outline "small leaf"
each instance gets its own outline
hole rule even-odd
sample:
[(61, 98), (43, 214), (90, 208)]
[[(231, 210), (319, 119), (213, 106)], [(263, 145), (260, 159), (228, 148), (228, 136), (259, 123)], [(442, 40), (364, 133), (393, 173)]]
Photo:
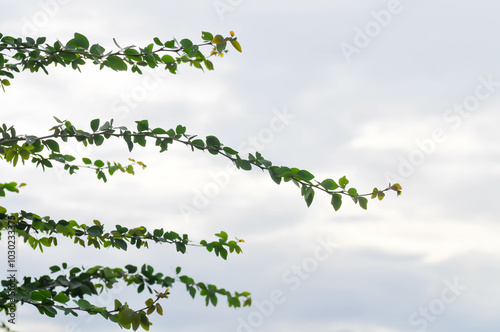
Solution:
[(395, 191), (401, 191), (402, 189), (401, 185), (398, 183), (394, 184), (390, 187), (390, 188)]
[(340, 178), (339, 181), (339, 185), (343, 188), (347, 187), (346, 186), (349, 182), (346, 177), (345, 175), (344, 177)]
[(163, 46), (163, 44), (158, 37), (155, 37), (154, 40), (155, 44), (160, 45), (158, 46)]
[(44, 141), (44, 143), (48, 148), (54, 152), (59, 152), (59, 146), (57, 142), (51, 139), (48, 139)]
[(310, 180), (314, 179), (314, 175), (309, 172), (305, 170), (299, 170), (296, 174), (296, 176), (301, 177), (299, 178), (303, 179), (307, 181), (312, 181)]
[(360, 206), (364, 209), (367, 210), (367, 207), (368, 199), (364, 197), (358, 197), (358, 201)]
[(94, 131), (92, 132), (96, 132), (99, 129), (100, 119), (95, 119), (93, 120), (92, 120), (90, 124), (91, 128)]
[(241, 46), (237, 40), (233, 39), (231, 40), (230, 41), (230, 42), (235, 49), (239, 52), (241, 53), (242, 51)]
[(126, 63), (118, 56), (114, 55), (110, 55), (107, 59), (108, 62), (110, 67), (115, 70), (118, 71), (126, 71), (127, 69), (128, 68)]
[(181, 46), (185, 49), (190, 48), (193, 46), (193, 42), (192, 44), (191, 40), (187, 39), (182, 39), (180, 42)]
[(203, 30), (202, 35), (202, 39), (206, 41), (211, 41), (213, 39), (213, 35), (211, 33), (207, 32), (204, 32)]
[(327, 190), (333, 190), (338, 188), (339, 186), (331, 179), (325, 179), (325, 180), (321, 182), (321, 186), (322, 186)]
[(105, 49), (101, 46), (99, 44), (95, 44), (91, 46), (90, 51), (91, 54), (98, 56), (102, 55), (105, 51)]
[(86, 49), (88, 49), (89, 46), (89, 42), (87, 38), (83, 35), (78, 33), (74, 33), (74, 39), (76, 46)]
[(37, 137), (35, 136), (26, 136), (26, 144), (28, 145), (32, 145), (37, 139)]
[(342, 204), (342, 198), (340, 194), (333, 194), (332, 197), (331, 203), (336, 212), (337, 211), (340, 209), (340, 208)]
[(57, 302), (64, 303), (68, 302), (71, 299), (63, 292), (61, 292), (59, 293), (53, 297), (53, 300)]
[(137, 125), (137, 130), (140, 132), (148, 130), (149, 128), (148, 120), (142, 120), (140, 121), (136, 121)]
[(234, 155), (238, 154), (238, 152), (229, 147), (225, 147), (223, 148), (224, 152), (225, 152), (230, 155)]
[(222, 44), (226, 43), (226, 39), (221, 35), (220, 34), (216, 35), (212, 40), (212, 43), (217, 44)]
[(167, 54), (162, 56), (161, 61), (165, 63), (174, 63), (175, 61), (175, 59), (171, 56)]

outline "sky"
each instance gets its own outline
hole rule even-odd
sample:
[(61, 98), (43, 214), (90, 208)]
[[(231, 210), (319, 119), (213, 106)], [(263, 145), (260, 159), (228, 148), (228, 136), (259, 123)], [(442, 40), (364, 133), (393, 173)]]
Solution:
[[(49, 266), (66, 262), (75, 266), (151, 264), (160, 272), (174, 274), (175, 266), (182, 266), (182, 272), (198, 280), (231, 290), (252, 292), (253, 305), (248, 308), (228, 309), (222, 298), (217, 307), (206, 307), (202, 297), (191, 298), (180, 285), (173, 285), (170, 298), (162, 303), (166, 315), (153, 317), (151, 331), (316, 331), (320, 332), (499, 331), (500, 256), (497, 190), (500, 178), (498, 135), (500, 96), (500, 47), (497, 42), (499, 1), (364, 1), (254, 2), (242, 0), (116, 2), (57, 0), (15, 2), (1, 1), (0, 30), (5, 36), (46, 36), (48, 41), (68, 41), (76, 31), (108, 49), (115, 49), (113, 37), (122, 45), (146, 46), (156, 37), (163, 40), (188, 38), (200, 42), (202, 30), (225, 35), (234, 30), (243, 50), (214, 60), (215, 70), (207, 73), (181, 66), (176, 76), (156, 70), (140, 75), (84, 66), (81, 73), (67, 68), (50, 68), (50, 74), (19, 73), (0, 97), (1, 124), (15, 125), (18, 133), (42, 135), (54, 125), (53, 115), (84, 128), (93, 118), (114, 119), (116, 124), (133, 128), (136, 120), (148, 119), (151, 126), (169, 128), (185, 124), (188, 133), (202, 136), (215, 135), (226, 145), (246, 152), (259, 151), (274, 164), (306, 169), (321, 179), (347, 177), (359, 192), (367, 193), (398, 181), (404, 188), (401, 197), (389, 192), (383, 201), (370, 200), (366, 212), (345, 198), (342, 208), (335, 213), (327, 195), (318, 194), (308, 209), (296, 187), (289, 182), (278, 186), (262, 171), (238, 172), (223, 158), (177, 146), (160, 155), (152, 146), (130, 152), (120, 141), (86, 149), (72, 142), (63, 149), (77, 156), (126, 162), (129, 157), (143, 161), (148, 167), (132, 176), (116, 174), (105, 185), (84, 169), (71, 177), (59, 169), (43, 171), (30, 165), (20, 167), (2, 166), (2, 180), (28, 183), (19, 194), (9, 194), (0, 203), (11, 211), (24, 209), (57, 219), (73, 219), (87, 224), (96, 218), (106, 225), (161, 227), (190, 235), (195, 240), (208, 239), (221, 230), (244, 241), (242, 255), (230, 255), (226, 261), (195, 247), (183, 256), (166, 246), (127, 251), (82, 249), (63, 241), (41, 254), (22, 244), (18, 250), (20, 275), (47, 275)], [(39, 315), (36, 309), (24, 306), (19, 312), (15, 331), (93, 332), (118, 331), (118, 326), (91, 316), (46, 318)], [(112, 306), (114, 297), (141, 304), (147, 298), (118, 286), (100, 300), (99, 304)]]

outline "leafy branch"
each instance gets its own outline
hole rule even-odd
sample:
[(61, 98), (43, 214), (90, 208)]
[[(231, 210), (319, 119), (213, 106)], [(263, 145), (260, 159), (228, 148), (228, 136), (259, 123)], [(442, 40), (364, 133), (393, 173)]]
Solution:
[[(180, 63), (188, 63), (195, 68), (213, 70), (213, 64), (208, 58), (215, 55), (222, 56), (226, 51), (227, 42), (231, 43), (235, 49), (241, 52), (241, 46), (231, 30), (231, 37), (215, 36), (208, 32), (202, 32), (202, 43), (195, 44), (189, 39), (185, 38), (179, 41), (175, 39), (164, 42), (157, 37), (153, 38), (155, 42), (143, 47), (130, 46), (120, 47), (114, 38), (113, 40), (119, 50), (106, 52), (105, 48), (98, 44), (91, 45), (87, 37), (79, 33), (75, 33), (73, 38), (64, 44), (58, 40), (52, 45), (47, 44), (45, 37), (32, 38), (28, 36), (24, 39), (0, 34), (0, 85), (5, 92), (5, 86), (11, 85), (9, 80), (14, 78), (13, 72), (19, 72), (27, 69), (33, 72), (43, 71), (48, 74), (47, 68), (50, 64), (68, 66), (80, 71), (80, 66), (85, 65), (88, 60), (102, 69), (108, 67), (116, 71), (127, 71), (129, 65), (132, 72), (142, 74), (141, 68), (147, 67), (154, 68), (165, 64), (165, 69), (175, 74)], [(208, 56), (203, 54), (199, 49), (205, 46), (213, 46), (212, 51)], [(173, 53), (174, 56), (168, 54), (160, 55), (164, 53)]]
[[(204, 298), (207, 306), (211, 304), (216, 307), (219, 295), (226, 297), (229, 307), (251, 306), (251, 298), (248, 292), (232, 293), (214, 285), (201, 282), (195, 282), (192, 278), (185, 275), (180, 275), (181, 267), (176, 267), (176, 277), (165, 276), (161, 273), (155, 273), (154, 267), (144, 264), (140, 269), (133, 265), (126, 265), (125, 269), (96, 266), (87, 269), (75, 267), (69, 269), (67, 262), (60, 266), (55, 265), (50, 267), (52, 273), (70, 269), (65, 273), (52, 277), (45, 275), (33, 280), (29, 277), (25, 277), (22, 284), (15, 280), (2, 280), (1, 284), (6, 288), (0, 293), (0, 310), (8, 313), (12, 306), (11, 302), (23, 304), (30, 304), (36, 307), (41, 314), (50, 317), (55, 317), (58, 311), (78, 317), (78, 311), (82, 311), (92, 315), (99, 314), (106, 319), (117, 323), (123, 328), (137, 330), (140, 326), (147, 331), (152, 324), (149, 320), (148, 316), (155, 312), (163, 316), (163, 310), (159, 301), (168, 298), (169, 290), (176, 281), (184, 284), (191, 297), (195, 298), (197, 293)], [(137, 286), (137, 292), (141, 293), (146, 289), (151, 293), (155, 292), (155, 298), (148, 298), (145, 302), (145, 306), (138, 309), (132, 309), (126, 302), (122, 304), (119, 300), (115, 299), (113, 309), (98, 306), (83, 298), (89, 296), (101, 294), (104, 290), (112, 289), (120, 280), (129, 285)], [(154, 290), (154, 286), (165, 289), (162, 293)], [(15, 294), (9, 297), (9, 290), (16, 288)], [(77, 306), (68, 306), (71, 299)]]
[[(39, 249), (42, 253), (44, 247), (58, 246), (57, 235), (72, 239), (73, 243), (83, 247), (92, 246), (97, 249), (106, 248), (113, 248), (127, 250), (129, 244), (139, 249), (143, 247), (149, 248), (148, 242), (152, 242), (161, 244), (165, 243), (175, 245), (176, 251), (185, 254), (188, 246), (205, 247), (209, 252), (213, 252), (218, 256), (227, 259), (228, 252), (240, 254), (242, 250), (239, 244), (245, 241), (241, 239), (230, 240), (227, 233), (223, 231), (214, 235), (218, 238), (210, 242), (202, 239), (199, 244), (192, 243), (187, 234), (180, 235), (173, 231), (164, 231), (162, 227), (151, 232), (144, 226), (136, 227), (131, 229), (119, 225), (113, 230), (105, 232), (104, 227), (98, 220), (94, 220), (92, 225), (79, 224), (73, 220), (68, 221), (64, 220), (55, 221), (47, 216), (43, 218), (35, 214), (25, 212), (6, 214), (7, 210), (3, 207), (0, 211), (0, 230), (12, 230), (34, 249)], [(44, 235), (42, 238), (37, 235)]]
[[(162, 152), (166, 151), (170, 145), (175, 142), (184, 144), (194, 150), (206, 151), (214, 155), (220, 155), (232, 161), (238, 169), (242, 169), (248, 171), (255, 167), (268, 172), (274, 182), (278, 184), (291, 181), (301, 189), (301, 193), (308, 207), (312, 204), (315, 194), (315, 189), (331, 195), (331, 203), (336, 211), (342, 206), (342, 195), (351, 197), (355, 204), (359, 204), (363, 209), (367, 208), (368, 196), (382, 200), (386, 192), (391, 190), (401, 194), (402, 188), (399, 184), (393, 184), (381, 190), (374, 188), (371, 193), (359, 194), (356, 188), (347, 188), (349, 181), (345, 176), (340, 178), (337, 182), (332, 179), (316, 180), (314, 175), (308, 171), (284, 166), (274, 166), (271, 161), (267, 160), (258, 152), (254, 154), (249, 153), (247, 158), (242, 158), (238, 151), (223, 145), (217, 137), (211, 135), (202, 140), (195, 135), (186, 135), (186, 127), (181, 125), (167, 130), (160, 128), (151, 129), (148, 120), (136, 121), (137, 129), (132, 131), (123, 126), (115, 127), (112, 119), (101, 125), (100, 119), (95, 119), (90, 122), (91, 131), (85, 131), (77, 128), (69, 121), (56, 119), (58, 124), (50, 129), (53, 134), (39, 137), (32, 135), (17, 135), (14, 127), (3, 124), (0, 129), (3, 138), (0, 141), (0, 158), (4, 158), (15, 166), (20, 159), (23, 163), (29, 159), (38, 166), (52, 168), (51, 160), (59, 162), (64, 164), (64, 169), (73, 174), (82, 167), (90, 168), (96, 170), (97, 178), (107, 182), (105, 170), (111, 175), (118, 171), (134, 174), (133, 164), (124, 167), (121, 163), (98, 160), (93, 161), (88, 158), (82, 158), (83, 165), (73, 163), (76, 157), (66, 154), (61, 154), (57, 139), (66, 142), (70, 139), (74, 139), (85, 146), (93, 144), (100, 147), (106, 139), (115, 138), (123, 139), (131, 153), (135, 145), (145, 147), (148, 139), (152, 139)], [(146, 167), (143, 162), (136, 162), (139, 166)], [(49, 154), (42, 154), (43, 151), (49, 151)]]

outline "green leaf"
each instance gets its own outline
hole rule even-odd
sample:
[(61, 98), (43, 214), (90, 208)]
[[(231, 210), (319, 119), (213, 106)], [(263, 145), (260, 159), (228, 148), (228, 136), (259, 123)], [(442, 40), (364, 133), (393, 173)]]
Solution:
[(358, 197), (358, 201), (360, 206), (364, 209), (367, 210), (367, 207), (368, 199), (364, 197)]
[(310, 180), (314, 179), (314, 175), (313, 175), (309, 172), (305, 170), (299, 170), (296, 175), (297, 176), (307, 181), (312, 181)]
[(181, 135), (185, 133), (186, 131), (186, 127), (181, 125), (178, 125), (175, 130), (177, 135)]
[(192, 44), (191, 40), (187, 39), (182, 39), (180, 42), (181, 46), (185, 49), (190, 48), (193, 46), (193, 42)]
[(46, 146), (51, 150), (54, 152), (59, 152), (59, 146), (57, 142), (51, 139), (48, 139), (43, 141)]
[(64, 303), (68, 302), (71, 299), (63, 292), (61, 292), (59, 293), (53, 297), (53, 300), (57, 302)]
[(91, 128), (94, 131), (92, 132), (96, 132), (99, 129), (100, 119), (95, 119), (93, 120), (92, 120), (90, 124)]
[(88, 158), (82, 158), (83, 163), (89, 165), (87, 164), (92, 164), (91, 160)]
[(98, 237), (102, 236), (103, 232), (102, 226), (94, 225), (96, 226), (92, 226), (86, 229), (87, 233), (87, 234), (93, 236)]
[(61, 269), (59, 266), (55, 265), (53, 266), (51, 266), (50, 269), (52, 273), (54, 273), (60, 271)]
[(137, 267), (129, 264), (130, 265), (126, 265), (125, 268), (126, 268), (128, 272), (132, 274), (137, 272)]
[(167, 134), (167, 133), (164, 129), (160, 128), (156, 128), (152, 130), (152, 134), (156, 135), (160, 135)]
[(167, 54), (161, 57), (161, 61), (165, 63), (174, 63), (175, 61), (175, 59), (171, 56)]
[(223, 148), (224, 152), (225, 152), (230, 155), (234, 155), (238, 154), (238, 152), (229, 147), (225, 147)]
[(306, 192), (304, 197), (307, 205), (308, 207), (312, 204), (314, 197), (314, 191), (312, 187), (308, 187), (307, 191)]
[(276, 169), (279, 167), (274, 166), (270, 168), (269, 169), (269, 173), (272, 179), (275, 183), (279, 185), (281, 182), (281, 177), (277, 176), (276, 171)]
[(218, 138), (214, 136), (207, 136), (206, 139), (206, 145), (212, 147), (220, 147), (221, 144)]
[(160, 46), (163, 46), (163, 44), (158, 37), (156, 37), (153, 39), (155, 43), (156, 44)]
[(64, 154), (64, 160), (68, 162), (74, 161), (76, 158), (74, 156), (66, 154), (65, 156)]
[(118, 56), (114, 55), (110, 55), (107, 59), (108, 62), (110, 67), (115, 70), (118, 71), (126, 71), (127, 69), (127, 64)]
[(349, 195), (354, 196), (358, 196), (358, 193), (356, 189), (354, 188), (350, 188), (348, 191)]
[(95, 160), (94, 163), (95, 166), (100, 168), (105, 166), (105, 163), (101, 160)]
[(343, 188), (345, 189), (346, 186), (349, 182), (346, 177), (345, 175), (344, 177), (340, 178), (339, 181), (339, 185)]
[(102, 55), (105, 51), (105, 48), (104, 48), (98, 44), (95, 44), (91, 46), (90, 51), (91, 54), (98, 56)]
[(83, 299), (79, 299), (78, 301), (74, 300), (73, 302), (75, 302), (80, 308), (85, 309), (91, 309), (92, 307), (92, 306), (87, 300)]
[(191, 144), (192, 144), (196, 147), (200, 148), (204, 148), (205, 146), (205, 144), (203, 140), (199, 139), (196, 139), (191, 142)]
[(338, 188), (339, 186), (331, 179), (325, 179), (325, 180), (321, 182), (321, 186), (322, 186), (327, 190), (333, 190)]
[(139, 132), (146, 131), (149, 129), (149, 125), (148, 120), (142, 120), (140, 121), (136, 121), (137, 125), (137, 129)]
[(78, 33), (74, 33), (74, 39), (76, 46), (86, 49), (88, 49), (89, 46), (89, 42), (87, 38), (83, 35)]
[(337, 211), (340, 209), (340, 208), (342, 204), (342, 198), (340, 194), (333, 194), (332, 197), (331, 203), (336, 212)]
[(225, 231), (221, 231), (220, 233), (215, 234), (216, 236), (221, 238), (222, 239), (227, 241), (228, 237), (228, 235)]
[(114, 240), (117, 247), (123, 250), (127, 250), (127, 242), (123, 241), (125, 240), (120, 239), (116, 239)]
[(211, 33), (203, 31), (202, 34), (202, 39), (206, 41), (211, 41), (213, 39), (213, 35)]

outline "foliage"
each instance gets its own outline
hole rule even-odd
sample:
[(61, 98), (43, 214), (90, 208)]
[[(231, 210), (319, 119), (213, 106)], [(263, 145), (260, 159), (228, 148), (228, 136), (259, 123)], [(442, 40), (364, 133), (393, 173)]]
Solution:
[[(18, 134), (14, 126), (5, 124), (0, 126), (0, 158), (15, 167), (21, 163), (32, 163), (43, 170), (53, 167), (54, 163), (61, 163), (69, 174), (74, 174), (83, 169), (92, 169), (98, 178), (105, 182), (117, 172), (134, 174), (134, 167), (147, 168), (143, 162), (130, 159), (128, 164), (85, 157), (78, 161), (75, 156), (63, 153), (60, 147), (72, 139), (85, 146), (91, 145), (100, 146), (107, 140), (115, 139), (122, 140), (131, 152), (135, 146), (144, 147), (149, 140), (163, 153), (173, 144), (182, 144), (194, 151), (202, 151), (231, 160), (237, 168), (248, 171), (257, 168), (267, 172), (275, 183), (291, 182), (298, 186), (308, 207), (312, 204), (316, 191), (321, 191), (331, 196), (331, 203), (335, 211), (342, 207), (342, 196), (348, 196), (363, 209), (367, 208), (368, 196), (382, 200), (388, 190), (396, 191), (399, 196), (402, 189), (398, 183), (381, 190), (374, 189), (372, 193), (358, 194), (357, 189), (348, 187), (349, 181), (345, 176), (336, 181), (332, 179), (317, 180), (311, 172), (298, 168), (274, 165), (258, 152), (244, 156), (234, 149), (225, 145), (215, 136), (200, 137), (187, 133), (186, 127), (182, 125), (167, 129), (151, 126), (148, 120), (138, 120), (135, 129), (115, 125), (113, 120), (92, 119), (88, 129), (76, 128), (70, 121), (54, 118), (56, 122), (47, 134)], [(168, 298), (170, 288), (177, 282), (184, 285), (193, 299), (197, 293), (204, 298), (206, 305), (217, 305), (219, 296), (226, 297), (229, 307), (237, 308), (251, 304), (250, 292), (230, 292), (213, 285), (195, 281), (187, 275), (180, 275), (181, 267), (177, 267), (174, 277), (154, 272), (153, 266), (145, 265), (139, 267), (128, 265), (123, 268), (114, 268), (102, 266), (69, 268), (67, 263), (50, 267), (51, 274), (35, 278), (27, 276), (23, 281), (3, 280), (4, 291), (0, 292), (0, 309), (7, 313), (14, 307), (24, 304), (34, 305), (42, 315), (53, 317), (59, 312), (76, 315), (80, 312), (101, 316), (125, 328), (136, 330), (140, 327), (148, 331), (151, 324), (148, 316), (155, 312), (162, 315), (161, 300)], [(141, 75), (143, 67), (155, 68), (161, 66), (174, 75), (183, 63), (202, 70), (213, 70), (212, 56), (223, 56), (228, 42), (238, 51), (243, 51), (233, 32), (228, 37), (202, 32), (202, 42), (196, 45), (189, 39), (162, 41), (158, 38), (145, 47), (121, 47), (114, 41), (119, 50), (106, 52), (104, 47), (90, 43), (84, 35), (77, 33), (65, 45), (59, 41), (49, 45), (44, 37), (23, 39), (0, 35), (0, 84), (4, 91), (19, 70), (42, 71), (48, 74), (48, 68), (51, 64), (71, 67), (77, 70), (88, 62), (117, 71), (130, 70)], [(96, 219), (90, 226), (72, 220), (55, 220), (26, 211), (12, 212), (0, 205), (0, 230), (6, 229), (15, 234), (35, 250), (58, 245), (58, 238), (67, 237), (79, 246), (125, 250), (131, 245), (139, 248), (148, 247), (150, 243), (174, 245), (177, 252), (184, 254), (188, 247), (202, 247), (226, 260), (229, 253), (241, 253), (241, 239), (229, 240), (228, 234), (222, 230), (213, 241), (202, 240), (196, 245), (187, 235), (161, 229), (149, 230), (143, 226), (129, 228), (118, 225), (109, 231)], [(117, 299), (113, 308), (98, 307), (89, 301), (89, 296), (97, 295), (111, 288), (119, 281), (136, 288), (139, 294), (146, 289), (155, 295), (147, 299), (144, 306), (133, 309), (128, 303), (122, 303)], [(0, 197), (9, 192), (18, 192), (25, 183), (0, 183)], [(208, 55), (201, 53), (205, 45), (212, 49)], [(8, 292), (14, 284), (16, 292)]]

